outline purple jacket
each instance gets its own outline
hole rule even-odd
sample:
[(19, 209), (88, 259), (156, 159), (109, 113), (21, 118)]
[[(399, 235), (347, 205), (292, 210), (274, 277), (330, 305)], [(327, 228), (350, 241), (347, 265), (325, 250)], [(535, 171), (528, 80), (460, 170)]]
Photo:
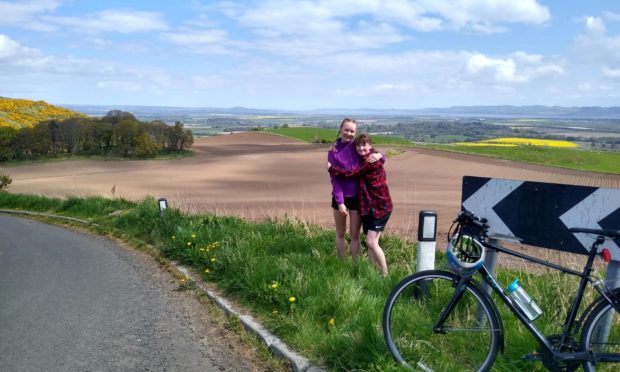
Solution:
[[(360, 157), (356, 150), (355, 141), (351, 141), (347, 143), (343, 143), (339, 138), (335, 145), (335, 151), (328, 151), (328, 162), (337, 167), (349, 171), (359, 167), (360, 161)], [(359, 180), (356, 178), (347, 178), (340, 176), (336, 176), (330, 175), (332, 186), (332, 194), (338, 204), (344, 204), (344, 197), (357, 197), (359, 192)]]

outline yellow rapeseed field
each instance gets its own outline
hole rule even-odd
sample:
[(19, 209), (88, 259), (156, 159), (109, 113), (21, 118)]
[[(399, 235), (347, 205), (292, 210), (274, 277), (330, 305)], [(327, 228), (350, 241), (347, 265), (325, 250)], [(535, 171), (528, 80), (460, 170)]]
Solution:
[(529, 138), (507, 137), (474, 142), (462, 142), (456, 143), (457, 145), (470, 146), (496, 146), (509, 147), (522, 145), (551, 147), (570, 148), (576, 148), (579, 146), (573, 142), (567, 141)]

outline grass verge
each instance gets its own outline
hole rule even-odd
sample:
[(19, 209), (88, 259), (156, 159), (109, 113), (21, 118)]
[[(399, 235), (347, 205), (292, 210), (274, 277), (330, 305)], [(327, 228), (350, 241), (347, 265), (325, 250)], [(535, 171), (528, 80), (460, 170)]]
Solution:
[[(138, 203), (121, 199), (89, 198), (56, 199), (0, 192), (0, 208), (30, 210), (84, 219), (96, 223), (98, 232), (115, 236), (129, 242), (143, 241), (154, 247), (167, 259), (178, 261), (202, 273), (204, 280), (214, 283), (230, 298), (250, 309), (258, 320), (290, 346), (317, 364), (336, 370), (397, 370), (383, 339), (381, 320), (384, 303), (392, 288), (404, 277), (415, 271), (415, 244), (390, 235), (381, 240), (390, 266), (390, 275), (383, 279), (364, 259), (356, 263), (335, 258), (332, 231), (293, 220), (268, 220), (258, 223), (249, 222), (236, 217), (212, 215), (187, 215), (171, 207), (161, 215), (155, 198), (149, 197)], [(559, 333), (568, 300), (577, 284), (574, 278), (555, 273), (537, 274), (500, 269), (497, 274), (500, 283), (507, 284), (516, 277), (545, 311), (536, 324), (546, 334)], [(511, 315), (505, 306), (498, 304), (503, 317), (506, 334), (506, 351), (496, 362), (497, 370), (543, 370), (542, 364), (522, 361), (522, 356), (536, 349), (536, 342)], [(437, 255), (437, 267), (446, 266), (443, 255), (440, 251)]]

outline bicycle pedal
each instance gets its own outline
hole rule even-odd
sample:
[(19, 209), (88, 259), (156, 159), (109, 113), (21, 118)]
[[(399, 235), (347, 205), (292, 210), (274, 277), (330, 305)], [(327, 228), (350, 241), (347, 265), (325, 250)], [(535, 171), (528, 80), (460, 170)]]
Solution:
[(542, 355), (536, 351), (533, 352), (528, 354), (527, 354), (522, 357), (523, 360), (528, 361), (538, 361), (542, 360)]

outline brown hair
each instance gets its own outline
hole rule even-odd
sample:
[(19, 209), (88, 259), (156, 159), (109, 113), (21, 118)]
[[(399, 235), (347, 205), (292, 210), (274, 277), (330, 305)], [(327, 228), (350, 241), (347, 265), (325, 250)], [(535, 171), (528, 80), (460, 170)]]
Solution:
[(372, 145), (372, 140), (370, 135), (365, 133), (364, 134), (360, 134), (356, 137), (355, 142), (357, 147), (363, 143), (368, 143)]
[(356, 147), (362, 145), (363, 143), (367, 143), (371, 145), (371, 149), (370, 152), (372, 153), (376, 153), (377, 151), (372, 145), (373, 143), (370, 135), (366, 133), (362, 133), (364, 134), (359, 134), (355, 139), (355, 141)]
[(357, 128), (357, 124), (356, 120), (352, 119), (347, 117), (348, 118), (344, 118), (341, 123), (340, 126), (336, 139), (337, 140), (340, 138), (341, 132), (342, 129), (345, 124), (349, 122), (356, 125)]

